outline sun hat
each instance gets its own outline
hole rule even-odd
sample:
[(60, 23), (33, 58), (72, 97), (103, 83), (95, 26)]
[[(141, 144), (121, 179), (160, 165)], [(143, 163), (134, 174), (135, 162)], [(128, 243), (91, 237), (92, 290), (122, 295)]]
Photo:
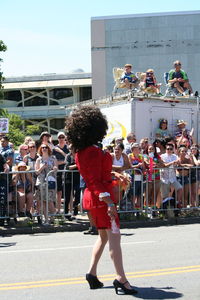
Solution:
[(40, 138), (41, 139), (44, 137), (42, 136), (46, 136), (51, 137), (51, 134), (49, 132), (45, 131), (41, 133)]
[(132, 69), (132, 65), (130, 64), (125, 64), (124, 67), (131, 67)]
[(21, 162), (17, 165), (15, 166), (15, 170), (18, 171), (19, 171), (19, 168), (22, 167), (26, 167), (26, 171), (30, 170), (30, 166), (27, 166), (25, 162), (21, 161), (23, 162)]
[(177, 122), (177, 126), (183, 124), (187, 125), (186, 124), (188, 123), (183, 120), (178, 120)]
[(59, 133), (58, 131), (57, 138), (59, 138), (59, 136), (65, 136), (65, 133), (60, 131)]
[(132, 143), (131, 145), (131, 149), (135, 148), (139, 148), (140, 147), (139, 143)]

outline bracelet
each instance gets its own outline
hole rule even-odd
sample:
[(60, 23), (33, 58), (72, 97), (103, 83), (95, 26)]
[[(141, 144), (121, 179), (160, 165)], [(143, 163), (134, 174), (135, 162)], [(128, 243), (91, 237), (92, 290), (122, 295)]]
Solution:
[(99, 201), (103, 201), (102, 198), (106, 197), (110, 197), (110, 193), (106, 192), (102, 193), (100, 193), (99, 196)]
[(107, 203), (108, 207), (114, 207), (116, 205), (113, 203), (108, 203), (108, 205)]

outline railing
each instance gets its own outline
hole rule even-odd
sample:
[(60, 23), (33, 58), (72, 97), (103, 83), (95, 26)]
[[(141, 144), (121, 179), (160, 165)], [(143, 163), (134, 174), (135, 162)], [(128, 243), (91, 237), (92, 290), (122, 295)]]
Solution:
[[(78, 171), (58, 170), (57, 173), (62, 173), (62, 200), (60, 212), (55, 210), (58, 206), (56, 173), (53, 170), (48, 173), (44, 181), (36, 185), (36, 181), (37, 175), (35, 171), (14, 171), (7, 174), (0, 172), (0, 225), (6, 220), (14, 219), (16, 221), (22, 217), (29, 217), (31, 220), (37, 218), (39, 223), (47, 224), (54, 221), (55, 217), (66, 219), (70, 218), (72, 207), (68, 208), (76, 198), (74, 203), (78, 214), (78, 205), (80, 215), (82, 212), (81, 189), (77, 181)], [(131, 169), (125, 171), (126, 183), (114, 181), (113, 187), (115, 199), (117, 199), (118, 207), (118, 212), (123, 215), (127, 215), (131, 213), (137, 218), (144, 217), (148, 219), (157, 218), (163, 218), (173, 216), (192, 214), (194, 211), (200, 215), (200, 203), (199, 199), (200, 193), (199, 187), (200, 175), (200, 168), (196, 167), (188, 168), (186, 176), (181, 175), (178, 179), (182, 186), (178, 191), (171, 189), (167, 195), (167, 197), (163, 197), (163, 183), (159, 176), (163, 177), (163, 171), (170, 178), (170, 172), (181, 172), (187, 169), (178, 167), (177, 170), (171, 168), (153, 169), (152, 175), (139, 169)], [(21, 184), (19, 178), (23, 178), (24, 175), (27, 178)], [(32, 184), (27, 184), (29, 180)], [(181, 186), (177, 185), (176, 188)]]

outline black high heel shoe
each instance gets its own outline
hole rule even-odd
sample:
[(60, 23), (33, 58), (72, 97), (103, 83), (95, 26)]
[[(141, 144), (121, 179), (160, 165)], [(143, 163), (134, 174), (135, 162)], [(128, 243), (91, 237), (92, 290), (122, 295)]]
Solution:
[(89, 273), (87, 273), (86, 276), (86, 280), (88, 281), (90, 288), (91, 289), (95, 289), (102, 288), (104, 286), (103, 283), (98, 280), (97, 276), (95, 276)]
[(113, 281), (114, 289), (115, 287), (116, 294), (118, 294), (118, 288), (122, 288), (120, 289), (123, 290), (124, 294), (131, 295), (139, 293), (134, 289), (133, 288), (131, 289), (126, 288), (125, 285), (128, 281), (124, 282), (123, 284), (116, 279)]

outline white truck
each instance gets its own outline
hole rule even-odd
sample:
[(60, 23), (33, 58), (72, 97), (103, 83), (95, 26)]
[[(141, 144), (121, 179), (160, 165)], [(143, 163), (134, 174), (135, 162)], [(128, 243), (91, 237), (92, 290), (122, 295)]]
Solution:
[(184, 98), (178, 101), (172, 100), (160, 99), (151, 97), (142, 99), (138, 98), (125, 99), (120, 101), (113, 101), (106, 105), (101, 104), (100, 107), (101, 111), (107, 116), (109, 127), (107, 135), (102, 143), (105, 145), (109, 144), (115, 137), (121, 136), (125, 138), (129, 132), (135, 132), (138, 143), (141, 138), (148, 137), (152, 143), (155, 138), (155, 132), (159, 125), (159, 120), (163, 118), (168, 120), (168, 129), (172, 135), (177, 129), (177, 120), (183, 120), (187, 122), (186, 128), (190, 129), (194, 128), (194, 137), (197, 143), (200, 142), (199, 121), (200, 123), (199, 112), (199, 97), (194, 100)]

